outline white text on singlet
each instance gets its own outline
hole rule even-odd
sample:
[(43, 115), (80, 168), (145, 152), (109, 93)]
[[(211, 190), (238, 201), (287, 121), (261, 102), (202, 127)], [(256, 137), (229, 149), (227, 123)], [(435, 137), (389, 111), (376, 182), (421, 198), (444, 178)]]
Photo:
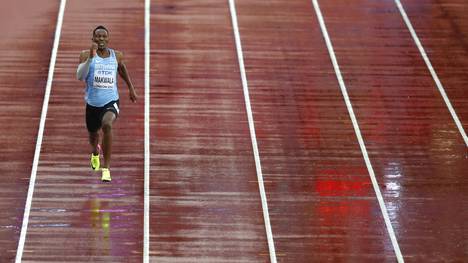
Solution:
[(111, 64), (104, 64), (96, 63), (95, 66), (94, 75), (93, 86), (94, 88), (103, 89), (112, 89), (114, 86), (116, 80), (115, 79), (116, 75), (114, 71), (115, 69), (115, 65)]

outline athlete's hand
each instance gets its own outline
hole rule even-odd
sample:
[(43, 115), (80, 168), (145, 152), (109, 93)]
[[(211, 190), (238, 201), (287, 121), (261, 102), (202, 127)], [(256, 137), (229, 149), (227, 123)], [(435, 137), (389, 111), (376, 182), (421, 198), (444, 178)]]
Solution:
[(130, 100), (134, 103), (136, 103), (137, 99), (137, 95), (135, 91), (135, 90), (132, 89), (129, 94)]
[(93, 42), (90, 48), (89, 58), (92, 58), (96, 56), (96, 54), (98, 47), (97, 43)]

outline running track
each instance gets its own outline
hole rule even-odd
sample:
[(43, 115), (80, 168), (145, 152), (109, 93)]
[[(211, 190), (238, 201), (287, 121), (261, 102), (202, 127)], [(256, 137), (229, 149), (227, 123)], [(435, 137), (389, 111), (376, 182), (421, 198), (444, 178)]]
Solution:
[[(0, 104), (0, 141), (2, 146), (0, 168), (0, 262), (14, 262), (18, 253), (23, 262), (271, 262), (450, 262), (465, 262), (468, 257), (468, 147), (461, 134), (468, 129), (468, 3), (462, 0), (403, 0), (402, 4), (459, 120), (458, 127), (394, 1), (349, 0), (319, 1), (320, 9), (314, 8), (312, 0), (235, 0), (236, 13), (227, 1), (151, 1), (149, 72), (145, 70), (145, 2), (116, 0), (68, 1), (66, 5), (45, 124), (27, 230), (23, 245), (19, 242), (30, 181), (60, 2), (23, 0), (3, 3), (0, 12)], [(99, 24), (107, 25), (111, 32), (111, 47), (124, 51), (128, 67), (139, 95), (138, 104), (130, 104), (125, 84), (120, 86), (122, 115), (116, 124), (111, 184), (100, 184), (99, 175), (89, 171), (87, 137), (84, 123), (83, 86), (73, 78), (80, 50), (89, 48), (90, 30)], [(149, 151), (149, 196), (149, 236), (145, 235), (145, 73), (149, 75), (149, 141)], [(345, 87), (357, 122), (353, 123), (341, 89)], [(241, 42), (237, 42), (231, 14), (236, 14)], [(332, 46), (328, 45), (318, 13), (322, 15)], [(358, 126), (367, 155), (355, 135)], [(384, 211), (378, 204), (379, 191), (384, 200)], [(248, 105), (252, 108), (253, 122), (249, 123)], [(337, 65), (331, 64), (330, 53), (336, 56)], [(373, 186), (371, 178), (374, 174), (377, 184)], [(245, 67), (246, 82), (241, 79)], [(251, 101), (247, 105), (245, 89)], [(390, 241), (393, 232), (397, 243)]]

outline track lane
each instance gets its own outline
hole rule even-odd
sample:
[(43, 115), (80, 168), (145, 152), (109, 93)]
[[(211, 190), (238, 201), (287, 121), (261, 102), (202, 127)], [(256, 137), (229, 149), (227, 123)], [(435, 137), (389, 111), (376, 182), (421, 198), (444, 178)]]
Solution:
[(348, 1), (320, 2), (335, 49), (356, 115), (360, 123), (363, 136), (367, 143), (370, 158), (372, 162), (388, 208), (390, 217), (406, 262), (425, 262), (462, 261), (466, 257), (465, 240), (466, 221), (460, 213), (460, 207), (467, 207), (467, 177), (468, 163), (466, 159), (466, 147), (438, 90), (393, 1), (383, 2), (360, 0)]
[(112, 164), (111, 168), (113, 179), (111, 184), (100, 183), (100, 174), (91, 172), (89, 165), (89, 149), (84, 119), (83, 83), (78, 82), (74, 77), (78, 60), (79, 52), (89, 46), (92, 29), (99, 24), (106, 25), (110, 31), (110, 47), (124, 51), (126, 58), (126, 62), (137, 90), (143, 95), (143, 62), (140, 58), (144, 52), (143, 43), (139, 38), (143, 33), (143, 1), (128, 2), (124, 1), (94, 1), (85, 3), (71, 0), (67, 5), (48, 113), (29, 225), (23, 257), (23, 261), (42, 261), (49, 262), (55, 260), (71, 262), (96, 261), (117, 262), (138, 262), (142, 260), (143, 244), (143, 97), (139, 104), (133, 105), (128, 101), (128, 92), (123, 81), (119, 81), (121, 104), (121, 114), (114, 128), (114, 144)]
[(261, 204), (252, 150), (229, 10), (228, 1), (162, 1), (152, 1), (151, 42), (151, 135), (150, 260), (166, 262), (268, 262), (269, 257)]
[(324, 262), (328, 261), (395, 262), (395, 257), (356, 137), (338, 85), (322, 35), (310, 1), (256, 1), (238, 0), (240, 32), (242, 39), (259, 146), (269, 203), (272, 226), (279, 262)]
[(9, 262), (14, 259), (19, 238), (31, 169), (35, 147), (41, 109), (47, 77), (48, 69), (54, 34), (54, 25), (56, 21), (58, 9), (58, 1), (44, 1), (22, 0), (20, 1), (8, 1), (2, 4), (0, 11), (0, 33), (2, 37), (0, 41), (0, 103), (1, 107), (0, 118), (0, 144), (2, 145), (0, 169), (0, 260)]
[(405, 9), (425, 49), (434, 68), (437, 73), (452, 104), (463, 126), (465, 133), (468, 129), (468, 92), (466, 88), (468, 81), (468, 76), (466, 73), (468, 69), (468, 64), (466, 59), (468, 56), (468, 20), (465, 14), (468, 9), (468, 2), (459, 0), (457, 1), (432, 1), (428, 0), (416, 1), (406, 1), (400, 1)]

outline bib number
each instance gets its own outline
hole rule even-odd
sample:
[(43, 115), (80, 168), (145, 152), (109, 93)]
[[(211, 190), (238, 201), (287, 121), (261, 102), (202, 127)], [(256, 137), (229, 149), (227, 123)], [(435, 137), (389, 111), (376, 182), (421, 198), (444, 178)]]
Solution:
[(116, 77), (114, 66), (110, 65), (96, 64), (95, 66), (94, 75), (93, 86), (94, 88), (103, 89), (112, 89), (115, 85), (115, 75)]

